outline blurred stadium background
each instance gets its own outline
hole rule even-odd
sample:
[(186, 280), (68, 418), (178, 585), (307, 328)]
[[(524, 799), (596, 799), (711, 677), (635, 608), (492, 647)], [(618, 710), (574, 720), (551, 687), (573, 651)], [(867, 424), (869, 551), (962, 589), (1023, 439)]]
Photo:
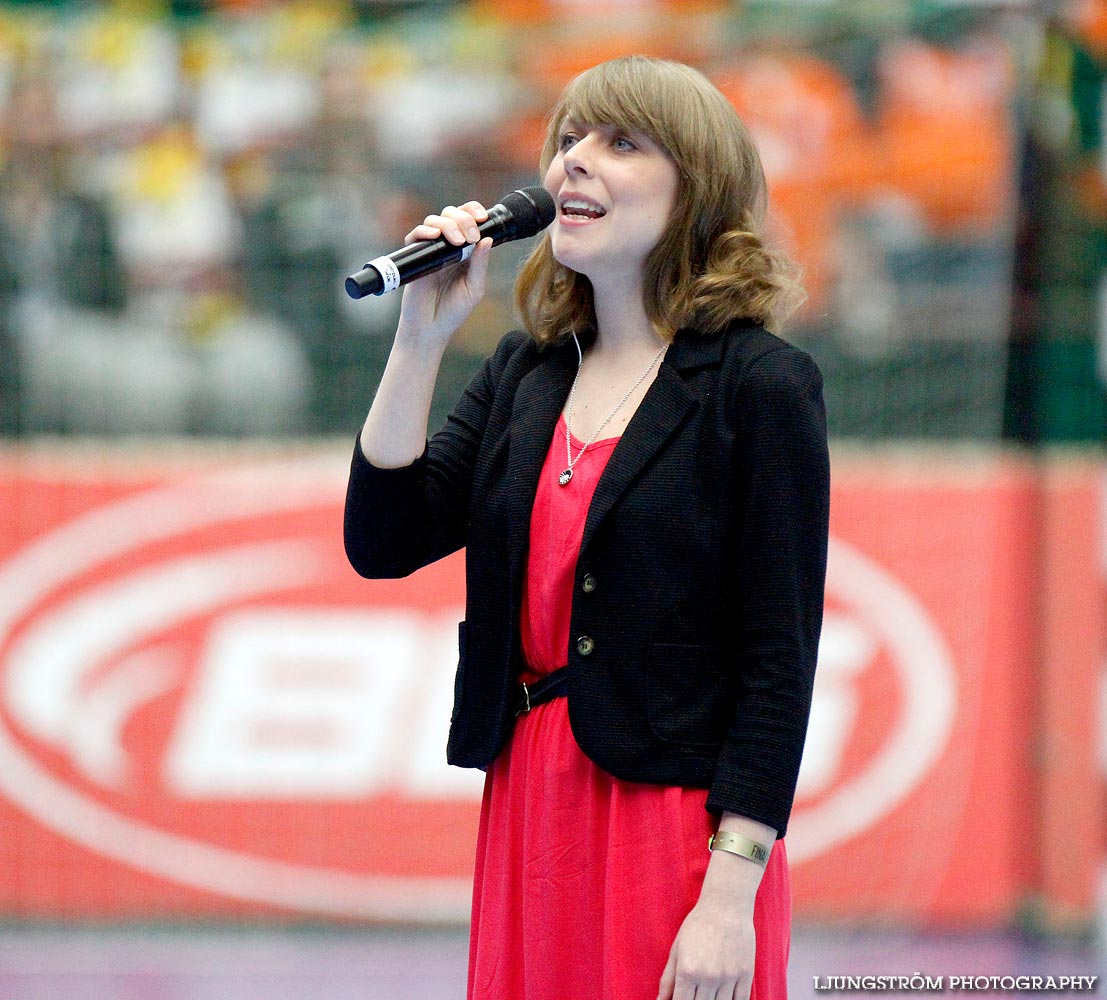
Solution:
[[(4, 4), (0, 17), (0, 999), (461, 998), (464, 988), (468, 881), (481, 778), (442, 764), (462, 592), (457, 558), (396, 584), (366, 584), (345, 567), (338, 538), (347, 457), (388, 351), (397, 298), (350, 302), (341, 281), (437, 206), (533, 183), (544, 112), (573, 72), (616, 54), (639, 51), (686, 60), (711, 74), (754, 129), (771, 179), (774, 235), (805, 267), (810, 300), (789, 336), (816, 355), (826, 377), (835, 473), (827, 617), (815, 708), (790, 843), (796, 886), (792, 995), (814, 995), (812, 976), (862, 974), (987, 975), (1104, 973), (1107, 948), (1107, 459), (1107, 1), (927, 0), (140, 0)], [(436, 423), (512, 319), (509, 286), (526, 247), (510, 243), (493, 256), (492, 292), (456, 339), (435, 398)]]

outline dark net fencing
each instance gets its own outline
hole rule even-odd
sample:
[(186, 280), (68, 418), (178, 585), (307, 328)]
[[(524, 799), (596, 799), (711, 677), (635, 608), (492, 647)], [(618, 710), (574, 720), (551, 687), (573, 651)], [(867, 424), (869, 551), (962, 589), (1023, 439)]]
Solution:
[[(490, 203), (517, 186), (535, 183), (544, 114), (572, 73), (610, 56), (639, 50), (691, 62), (716, 80), (755, 132), (772, 187), (772, 234), (804, 267), (809, 301), (787, 334), (815, 354), (826, 376), (832, 433), (839, 438), (1103, 440), (1104, 394), (1097, 353), (1106, 207), (1098, 160), (1102, 60), (1095, 19), (1040, 5), (702, 3), (598, 5), (586, 38), (576, 29), (572, 4), (500, 2), (473, 4), (169, 4), (157, 16), (105, 5), (8, 5), (0, 14), (3, 185), (0, 190), (0, 432), (9, 437), (52, 434), (278, 437), (352, 433), (363, 418), (387, 355), (399, 296), (353, 302), (343, 294), (342, 277), (394, 246), (426, 212), (473, 197)], [(490, 294), (457, 337), (443, 370), (433, 417), (439, 422), (485, 353), (514, 322), (510, 285), (526, 244), (496, 251)]]

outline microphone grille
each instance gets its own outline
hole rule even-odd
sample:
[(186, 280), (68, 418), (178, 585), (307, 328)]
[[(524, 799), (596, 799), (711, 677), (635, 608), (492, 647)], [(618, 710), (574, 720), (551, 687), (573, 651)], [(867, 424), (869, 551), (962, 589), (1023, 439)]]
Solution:
[(502, 199), (502, 204), (509, 210), (516, 221), (518, 239), (531, 236), (550, 225), (556, 214), (556, 208), (553, 198), (545, 188), (540, 186), (531, 186), (511, 192)]

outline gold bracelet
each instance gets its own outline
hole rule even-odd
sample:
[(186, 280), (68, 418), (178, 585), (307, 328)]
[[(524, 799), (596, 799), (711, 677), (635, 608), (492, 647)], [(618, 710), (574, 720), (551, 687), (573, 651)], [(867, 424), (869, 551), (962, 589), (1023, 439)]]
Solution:
[(709, 850), (720, 850), (741, 856), (763, 867), (768, 863), (771, 849), (749, 838), (739, 834), (726, 831), (720, 831), (710, 836), (708, 844)]

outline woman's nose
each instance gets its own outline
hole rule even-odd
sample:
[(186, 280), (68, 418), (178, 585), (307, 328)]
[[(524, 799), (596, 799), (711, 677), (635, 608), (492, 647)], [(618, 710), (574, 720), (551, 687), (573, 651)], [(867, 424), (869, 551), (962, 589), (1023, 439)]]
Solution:
[(563, 161), (566, 171), (570, 173), (587, 174), (591, 172), (592, 156), (590, 142), (590, 137), (584, 137), (572, 145), (564, 154)]

